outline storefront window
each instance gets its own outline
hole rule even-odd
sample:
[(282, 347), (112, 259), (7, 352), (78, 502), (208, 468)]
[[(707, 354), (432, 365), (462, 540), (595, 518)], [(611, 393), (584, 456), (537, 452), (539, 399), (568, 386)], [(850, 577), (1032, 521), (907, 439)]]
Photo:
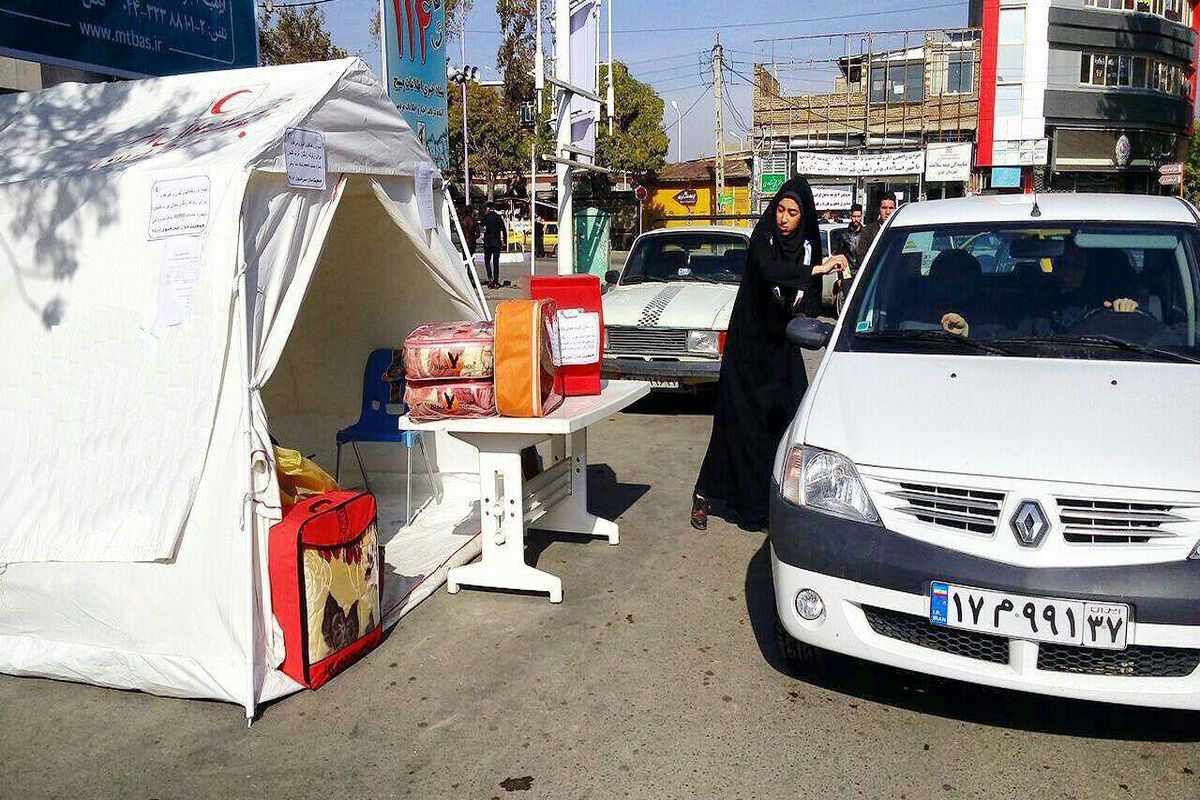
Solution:
[(1176, 64), (1169, 64), (1142, 56), (1090, 53), (1081, 53), (1080, 82), (1086, 85), (1109, 87), (1147, 88), (1161, 93), (1186, 97), (1190, 95), (1190, 81), (1184, 68)]
[(1168, 20), (1190, 26), (1191, 22), (1191, 7), (1183, 0), (1083, 0), (1083, 6), (1091, 8), (1127, 12), (1146, 13), (1162, 17)]

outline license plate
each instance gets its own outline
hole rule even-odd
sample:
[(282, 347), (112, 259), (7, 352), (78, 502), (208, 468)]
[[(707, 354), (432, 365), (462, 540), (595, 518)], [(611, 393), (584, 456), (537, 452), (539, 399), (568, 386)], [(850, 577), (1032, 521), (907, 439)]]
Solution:
[(1039, 598), (959, 586), (937, 581), (931, 583), (929, 620), (932, 624), (993, 634), (1007, 637), (1091, 648), (1120, 650), (1126, 648), (1129, 622), (1129, 610), (1127, 604)]
[(676, 380), (658, 379), (652, 379), (649, 381), (652, 389), (680, 389), (680, 382)]

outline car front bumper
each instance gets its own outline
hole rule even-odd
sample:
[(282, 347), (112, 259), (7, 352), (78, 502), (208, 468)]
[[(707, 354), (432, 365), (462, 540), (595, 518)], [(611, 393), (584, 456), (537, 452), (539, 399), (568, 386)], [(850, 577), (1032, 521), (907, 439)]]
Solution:
[(721, 364), (720, 359), (704, 360), (650, 360), (635, 358), (606, 358), (602, 361), (602, 375), (607, 378), (620, 378), (656, 381), (674, 381), (684, 385), (692, 385), (715, 382), (719, 379)]
[[(770, 536), (777, 612), (785, 629), (798, 640), (823, 649), (918, 672), (997, 687), (1079, 699), (1166, 708), (1200, 710), (1200, 562), (1184, 562), (1112, 568), (1024, 568), (993, 561), (922, 542), (884, 528), (834, 517), (786, 503), (775, 488), (772, 501)], [(929, 623), (929, 583), (934, 580), (1032, 596), (1128, 602), (1131, 620), (1126, 651), (1112, 651), (1051, 645), (941, 627)], [(795, 596), (802, 588), (816, 591), (825, 603), (824, 615), (813, 622), (803, 619), (795, 609)]]

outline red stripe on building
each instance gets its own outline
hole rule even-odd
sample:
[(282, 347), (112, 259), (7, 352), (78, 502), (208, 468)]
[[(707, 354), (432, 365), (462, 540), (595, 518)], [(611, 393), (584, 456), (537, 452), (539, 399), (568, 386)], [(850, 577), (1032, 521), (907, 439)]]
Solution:
[(979, 104), (976, 162), (977, 166), (992, 166), (993, 150), (997, 69), (998, 35), (1000, 0), (983, 0)]
[(1190, 90), (1191, 110), (1187, 132), (1190, 136), (1195, 128), (1195, 112), (1197, 96), (1197, 63), (1200, 58), (1200, 3), (1196, 0), (1189, 0), (1192, 13), (1192, 29), (1197, 35), (1197, 41), (1194, 46), (1190, 72)]

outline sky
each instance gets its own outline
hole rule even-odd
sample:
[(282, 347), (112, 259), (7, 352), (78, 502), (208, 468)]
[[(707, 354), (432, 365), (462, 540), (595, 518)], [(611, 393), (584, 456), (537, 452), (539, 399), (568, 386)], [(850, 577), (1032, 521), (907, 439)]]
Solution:
[[(726, 74), (725, 92), (730, 109), (724, 112), (727, 140), (746, 135), (752, 120), (750, 78), (755, 61), (784, 63), (791, 66), (780, 70), (780, 80), (791, 90), (821, 91), (832, 88), (833, 74), (828, 60), (844, 52), (847, 45), (857, 53), (860, 37), (840, 34), (965, 26), (968, 0), (814, 0), (786, 3), (751, 0), (613, 0), (613, 59), (627, 63), (633, 76), (654, 86), (665, 102), (664, 124), (672, 140), (668, 156), (669, 161), (709, 156), (715, 151), (714, 101), (712, 95), (711, 51), (718, 33), (729, 69)], [(379, 73), (380, 54), (369, 38), (368, 23), (378, 0), (333, 0), (323, 5), (334, 42), (362, 58)], [(492, 0), (477, 0), (466, 25), (467, 64), (479, 66), (481, 79), (498, 79), (494, 58), (500, 41), (499, 24)], [(458, 40), (449, 43), (448, 55), (454, 64), (460, 61)], [(672, 99), (685, 115), (679, 126)], [(607, 57), (606, 43), (602, 37), (602, 57)]]

